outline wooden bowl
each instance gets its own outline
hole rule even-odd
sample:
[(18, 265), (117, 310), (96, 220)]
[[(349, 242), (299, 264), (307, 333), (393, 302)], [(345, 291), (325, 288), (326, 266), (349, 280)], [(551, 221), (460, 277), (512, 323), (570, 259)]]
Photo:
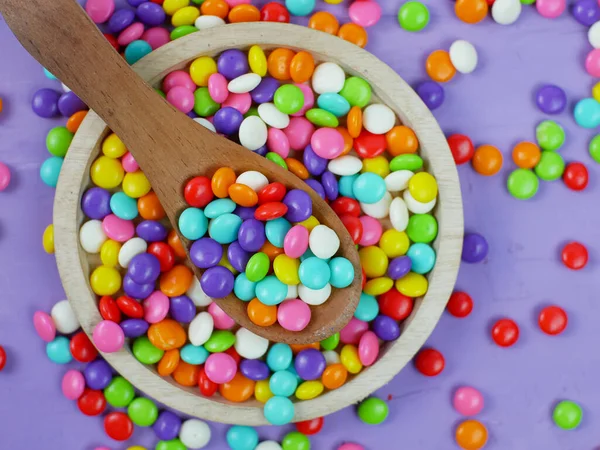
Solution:
[[(412, 314), (403, 324), (401, 338), (382, 347), (379, 360), (337, 390), (329, 391), (313, 400), (297, 402), (294, 420), (299, 421), (327, 415), (359, 401), (388, 382), (409, 362), (431, 333), (444, 309), (456, 279), (461, 253), (463, 229), (462, 202), (457, 172), (445, 138), (434, 117), (412, 89), (389, 67), (369, 53), (337, 37), (296, 25), (269, 23), (246, 23), (228, 25), (194, 33), (163, 46), (138, 62), (134, 68), (150, 85), (158, 86), (161, 79), (172, 70), (181, 69), (198, 56), (215, 55), (229, 48), (247, 49), (255, 43), (266, 49), (280, 47), (310, 51), (317, 61), (334, 61), (348, 73), (363, 77), (372, 85), (374, 97), (394, 110), (403, 123), (414, 130), (420, 142), (420, 154), (425, 161), (427, 170), (436, 177), (439, 187), (439, 198), (434, 212), (439, 224), (438, 236), (433, 245), (437, 253), (437, 261), (429, 276), (429, 288), (425, 297), (417, 300)], [(58, 184), (54, 208), (54, 227), (57, 264), (66, 294), (85, 332), (91, 336), (94, 326), (102, 319), (97, 308), (97, 300), (89, 285), (90, 265), (98, 264), (97, 256), (87, 255), (79, 245), (78, 231), (84, 218), (80, 205), (82, 194), (90, 184), (89, 171), (91, 164), (100, 152), (100, 144), (109, 131), (95, 113), (90, 112), (76, 134), (63, 165)], [(137, 388), (158, 401), (185, 414), (213, 421), (257, 426), (267, 423), (263, 415), (262, 404), (254, 400), (239, 404), (229, 402), (217, 395), (211, 398), (203, 398), (196, 388), (184, 388), (169, 378), (160, 377), (154, 369), (137, 361), (127, 347), (118, 352), (102, 356)], [(151, 114), (150, 110), (139, 114)]]

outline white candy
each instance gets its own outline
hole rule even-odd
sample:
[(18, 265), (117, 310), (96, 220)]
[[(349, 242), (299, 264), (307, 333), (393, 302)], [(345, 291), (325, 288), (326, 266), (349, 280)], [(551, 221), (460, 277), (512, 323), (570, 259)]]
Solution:
[(457, 71), (464, 74), (468, 74), (474, 71), (478, 63), (478, 55), (474, 46), (469, 42), (465, 40), (457, 40), (450, 45), (449, 54), (450, 58), (453, 65)]
[(341, 91), (345, 82), (345, 73), (339, 65), (331, 62), (324, 62), (317, 66), (314, 71), (312, 77), (312, 88), (317, 94), (332, 93), (337, 93)]
[(297, 299), (298, 297), (298, 285), (288, 285), (288, 291), (285, 299)]
[(189, 449), (200, 449), (205, 447), (210, 442), (211, 436), (211, 431), (209, 426), (203, 421), (196, 419), (187, 419), (181, 426), (179, 433), (179, 438), (182, 444)]
[(409, 179), (415, 174), (409, 170), (400, 170), (391, 173), (385, 177), (386, 189), (391, 192), (397, 192), (405, 190), (408, 186)]
[(360, 203), (361, 208), (364, 214), (365, 214), (376, 219), (383, 219), (389, 215), (390, 205), (392, 201), (392, 197), (390, 193), (386, 191), (383, 198), (377, 202), (372, 204)]
[(262, 79), (260, 75), (253, 73), (247, 73), (235, 78), (228, 83), (228, 88), (229, 92), (234, 93), (240, 94), (250, 92), (259, 85)]
[(416, 200), (411, 195), (409, 190), (405, 190), (403, 193), (403, 198), (406, 205), (409, 211), (414, 214), (424, 214), (429, 212), (433, 209), (437, 201), (437, 197), (427, 203), (423, 203)]
[(322, 288), (317, 290), (311, 289), (307, 287), (302, 284), (298, 285), (298, 295), (301, 300), (310, 305), (316, 306), (321, 305), (327, 301), (331, 294), (332, 286), (328, 283)]
[(102, 245), (108, 238), (105, 233), (102, 227), (102, 222), (98, 220), (90, 220), (82, 225), (79, 233), (80, 243), (83, 249), (88, 253), (94, 254), (99, 253)]
[(269, 184), (269, 181), (265, 175), (257, 171), (246, 171), (239, 175), (236, 180), (236, 183), (245, 185), (249, 187), (256, 192), (258, 192), (263, 188)]
[(216, 132), (216, 129), (212, 123), (208, 120), (204, 118), (199, 117), (193, 119), (195, 122), (203, 126), (213, 132)]
[(67, 93), (71, 91), (71, 90), (68, 86), (63, 83), (61, 83), (61, 86), (64, 92)]
[(249, 116), (244, 119), (241, 124), (238, 133), (241, 145), (253, 151), (257, 150), (266, 144), (268, 135), (267, 127), (264, 121), (260, 117), (254, 116)]
[(205, 311), (204, 311), (197, 314), (195, 318), (190, 323), (188, 330), (188, 336), (191, 344), (196, 346), (203, 345), (210, 337), (214, 328), (214, 320), (211, 314)]
[(196, 306), (200, 307), (204, 307), (208, 306), (212, 303), (212, 299), (206, 295), (202, 289), (198, 280), (196, 277), (193, 277), (192, 282), (188, 290), (187, 290), (186, 294), (193, 302)]
[(519, 17), (521, 13), (522, 7), (520, 0), (496, 0), (493, 5), (491, 9), (492, 17), (494, 21), (502, 25), (509, 25), (515, 22)]
[(399, 231), (405, 231), (408, 225), (409, 219), (409, 213), (406, 205), (402, 198), (398, 197), (391, 202), (389, 214), (391, 223), (394, 228)]
[(79, 329), (80, 325), (74, 313), (68, 300), (61, 300), (52, 307), (50, 314), (57, 330), (62, 334), (70, 334)]
[(212, 28), (220, 25), (224, 25), (226, 22), (221, 18), (217, 16), (211, 15), (200, 15), (195, 21), (194, 26), (200, 30)]
[(595, 48), (600, 48), (600, 21), (598, 21), (591, 26), (588, 31), (588, 39), (590, 44)]
[(396, 117), (392, 109), (385, 105), (381, 104), (373, 104), (366, 107), (363, 112), (363, 125), (366, 130), (376, 135), (384, 134), (391, 130), (395, 126)]
[(363, 166), (362, 161), (358, 158), (354, 156), (349, 155), (345, 155), (336, 158), (328, 162), (328, 170), (334, 174), (340, 176), (348, 176), (353, 175), (359, 173)]
[(268, 441), (264, 441), (258, 444), (258, 446), (254, 449), (257, 450), (282, 450), (282, 448), (278, 442), (270, 440)]
[(258, 113), (261, 119), (268, 125), (274, 128), (282, 129), (288, 127), (290, 120), (288, 115), (278, 110), (276, 106), (272, 103), (263, 103), (258, 106)]
[(316, 225), (310, 233), (309, 238), (309, 246), (314, 255), (322, 259), (328, 259), (335, 255), (340, 246), (340, 240), (336, 233), (332, 229), (325, 225)]
[(241, 327), (236, 333), (236, 340), (234, 345), (235, 349), (240, 356), (247, 359), (257, 359), (262, 357), (267, 351), (269, 344), (268, 340), (253, 333), (247, 329)]
[(137, 255), (146, 252), (147, 248), (147, 244), (146, 241), (139, 237), (135, 237), (130, 239), (123, 244), (119, 252), (118, 257), (118, 262), (121, 267), (127, 268), (131, 260)]
[(340, 363), (340, 357), (338, 353), (336, 351), (332, 350), (327, 350), (329, 351), (324, 351), (322, 352), (324, 357), (325, 357), (326, 363), (327, 366)]

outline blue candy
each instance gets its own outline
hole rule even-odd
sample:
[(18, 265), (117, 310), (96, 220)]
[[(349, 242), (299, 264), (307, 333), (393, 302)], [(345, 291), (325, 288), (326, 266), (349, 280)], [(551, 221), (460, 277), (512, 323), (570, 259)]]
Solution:
[(202, 210), (198, 208), (191, 207), (184, 210), (180, 216), (178, 222), (179, 230), (184, 237), (190, 240), (197, 240), (201, 238), (206, 234), (208, 226), (208, 220)]
[(264, 406), (264, 414), (266, 419), (273, 425), (284, 425), (290, 423), (294, 416), (294, 405), (290, 399), (285, 397), (275, 396), (267, 401)]
[(55, 339), (47, 343), (46, 348), (46, 353), (49, 359), (53, 362), (59, 364), (67, 364), (71, 362), (73, 358), (70, 349), (70, 340), (64, 336), (57, 336)]
[(333, 114), (337, 117), (341, 117), (347, 114), (351, 107), (350, 103), (344, 97), (339, 94), (335, 93), (324, 93), (318, 97), (317, 104), (320, 108), (325, 110)]
[(288, 289), (286, 285), (280, 281), (274, 276), (270, 274), (256, 284), (256, 297), (264, 304), (270, 306), (279, 304), (286, 298)]
[(317, 290), (325, 287), (329, 282), (331, 275), (331, 271), (327, 261), (321, 259), (316, 257), (311, 257), (302, 261), (299, 267), (298, 273), (301, 283), (311, 289)]
[(586, 98), (581, 100), (575, 105), (574, 112), (574, 119), (578, 125), (584, 128), (597, 128), (600, 124), (600, 103), (593, 98)]
[(291, 348), (288, 344), (282, 343), (277, 343), (272, 345), (268, 352), (266, 361), (271, 371), (276, 372), (276, 371), (285, 370), (291, 366), (293, 355)]
[(210, 221), (209, 228), (209, 236), (221, 244), (229, 244), (237, 240), (238, 232), (242, 222), (241, 218), (233, 214), (224, 214)]
[(257, 447), (259, 438), (257, 431), (253, 428), (248, 426), (234, 425), (227, 431), (226, 438), (228, 444), (231, 450), (253, 450)]
[(245, 273), (240, 273), (236, 278), (234, 284), (234, 293), (239, 299), (244, 301), (248, 301), (252, 300), (255, 296), (256, 282), (252, 282), (247, 279)]
[(269, 387), (271, 391), (274, 395), (279, 396), (288, 397), (294, 394), (296, 390), (298, 385), (298, 381), (296, 376), (286, 370), (281, 370), (274, 373), (269, 380)]
[(216, 218), (224, 214), (233, 213), (236, 208), (236, 205), (231, 199), (225, 198), (211, 201), (204, 209), (204, 213), (208, 219), (212, 219)]
[(334, 287), (339, 288), (344, 288), (350, 285), (354, 279), (354, 268), (349, 260), (343, 257), (335, 257), (329, 262), (329, 266), (331, 273), (330, 279), (329, 283)]
[(63, 162), (63, 158), (54, 156), (45, 160), (42, 164), (40, 168), (40, 176), (43, 182), (47, 185), (51, 187), (56, 187)]
[(315, 8), (316, 0), (285, 0), (285, 5), (288, 10), (292, 15), (299, 16), (305, 16), (313, 12)]
[(431, 271), (435, 265), (436, 255), (432, 247), (424, 243), (415, 243), (408, 249), (407, 255), (411, 260), (412, 265), (411, 270), (416, 273), (421, 274), (425, 274)]
[(265, 226), (265, 233), (268, 241), (273, 245), (278, 248), (283, 248), (283, 244), (285, 236), (292, 226), (289, 221), (282, 217), (281, 217), (274, 220), (268, 221)]
[(355, 174), (356, 175), (344, 176), (340, 177), (338, 181), (338, 188), (340, 196), (348, 197), (354, 199), (356, 199), (353, 189), (354, 182), (355, 182), (359, 175)]
[(152, 52), (152, 48), (148, 42), (141, 40), (136, 40), (128, 44), (124, 51), (124, 55), (127, 63), (131, 65), (135, 63), (145, 56)]
[(379, 313), (379, 306), (377, 301), (375, 297), (368, 294), (362, 293), (357, 307), (354, 314), (354, 317), (360, 320), (365, 322), (369, 322), (376, 318)]
[(210, 353), (202, 346), (195, 346), (191, 344), (186, 344), (180, 351), (180, 356), (183, 361), (189, 364), (196, 365), (204, 364), (208, 357)]
[(359, 201), (366, 204), (372, 204), (377, 202), (383, 198), (386, 192), (386, 187), (384, 179), (380, 176), (374, 173), (367, 172), (358, 176), (354, 181), (352, 188), (355, 198)]
[(110, 201), (110, 207), (112, 212), (118, 217), (124, 220), (133, 220), (138, 216), (138, 212), (137, 201), (129, 196), (123, 192), (117, 192), (112, 195)]

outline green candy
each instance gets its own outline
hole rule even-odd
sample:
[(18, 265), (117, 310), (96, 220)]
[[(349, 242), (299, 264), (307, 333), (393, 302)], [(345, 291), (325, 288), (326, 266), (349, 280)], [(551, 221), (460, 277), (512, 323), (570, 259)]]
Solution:
[(382, 400), (376, 397), (369, 397), (358, 405), (358, 412), (359, 418), (366, 424), (376, 425), (385, 421), (389, 413), (388, 405)]
[(340, 333), (338, 332), (333, 335), (322, 341), (321, 342), (321, 347), (326, 350), (334, 350), (338, 345), (340, 341)]
[(411, 32), (417, 32), (422, 30), (428, 25), (430, 18), (429, 10), (425, 5), (417, 1), (409, 1), (402, 5), (398, 14), (398, 22), (404, 30)]
[(265, 158), (287, 170), (288, 168), (287, 164), (283, 158), (279, 155), (276, 153), (272, 152), (268, 152), (265, 156)]
[(257, 116), (259, 117), (258, 108), (255, 106), (251, 106), (244, 116), (244, 117)]
[(522, 4), (529, 5), (534, 4), (536, 0), (520, 0)]
[(558, 403), (554, 409), (553, 414), (553, 422), (560, 428), (566, 430), (571, 430), (577, 428), (581, 422), (583, 413), (581, 407), (577, 403), (565, 400)]
[(507, 182), (507, 187), (511, 195), (516, 198), (524, 200), (533, 197), (537, 192), (539, 185), (539, 180), (535, 173), (530, 170), (520, 168), (513, 171), (509, 176)]
[(154, 450), (187, 450), (187, 447), (180, 441), (181, 440), (177, 438), (169, 441), (159, 441), (156, 446)]
[(135, 397), (135, 392), (131, 383), (121, 376), (114, 377), (109, 385), (104, 390), (104, 394), (107, 402), (113, 407), (118, 408), (127, 407)]
[(74, 135), (66, 127), (60, 126), (51, 129), (48, 133), (46, 139), (46, 147), (50, 154), (60, 157), (64, 157), (66, 154), (70, 145)]
[(154, 346), (145, 335), (136, 339), (133, 344), (132, 351), (136, 359), (144, 364), (149, 365), (155, 364), (160, 361), (164, 353), (164, 351)]
[(438, 232), (438, 223), (434, 216), (430, 214), (415, 214), (410, 217), (406, 232), (411, 241), (418, 243), (429, 243), (434, 240)]
[(213, 332), (208, 340), (204, 345), (205, 349), (212, 353), (216, 353), (223, 352), (230, 348), (234, 345), (236, 339), (234, 334), (229, 331), (225, 330), (218, 330)]
[(339, 94), (349, 102), (351, 106), (357, 106), (363, 109), (370, 102), (372, 94), (372, 89), (368, 82), (362, 78), (353, 76), (346, 79), (343, 87)]
[(415, 171), (421, 169), (423, 166), (423, 161), (421, 157), (415, 154), (402, 154), (393, 158), (390, 162), (389, 166), (391, 171), (408, 170)]
[(128, 405), (127, 413), (132, 422), (139, 426), (146, 427), (153, 425), (158, 416), (158, 409), (156, 405), (152, 400), (142, 397), (137, 397)]
[(269, 270), (270, 265), (270, 261), (268, 257), (265, 253), (261, 252), (256, 252), (248, 261), (245, 271), (246, 277), (249, 281), (253, 282), (257, 282), (263, 279), (267, 274)]
[(311, 446), (310, 440), (307, 436), (302, 433), (295, 431), (296, 432), (291, 432), (284, 436), (282, 443), (282, 450), (310, 450)]
[(170, 40), (175, 40), (195, 32), (199, 31), (195, 26), (191, 25), (184, 25), (174, 28), (170, 35)]
[(329, 127), (334, 128), (339, 125), (339, 121), (337, 117), (333, 114), (323, 109), (318, 108), (314, 108), (306, 111), (306, 118), (312, 123), (320, 127)]
[(166, 98), (166, 94), (160, 89), (156, 88), (154, 89), (156, 93), (158, 93), (161, 97)]
[(594, 137), (590, 142), (589, 147), (589, 152), (590, 156), (594, 159), (595, 162), (600, 163), (600, 134)]
[(553, 181), (561, 177), (565, 168), (565, 163), (561, 155), (555, 152), (549, 151), (542, 152), (540, 160), (535, 167), (535, 172), (539, 178), (545, 181)]
[(301, 89), (292, 84), (286, 84), (281, 86), (275, 91), (274, 98), (274, 103), (278, 110), (288, 115), (293, 114), (301, 110), (304, 104), (304, 95)]
[(539, 124), (536, 129), (536, 136), (538, 144), (543, 150), (556, 151), (562, 146), (565, 140), (565, 133), (563, 128), (557, 123), (551, 120), (546, 120)]
[(215, 114), (220, 108), (220, 105), (211, 98), (207, 87), (199, 87), (194, 93), (194, 111), (201, 117), (208, 117)]

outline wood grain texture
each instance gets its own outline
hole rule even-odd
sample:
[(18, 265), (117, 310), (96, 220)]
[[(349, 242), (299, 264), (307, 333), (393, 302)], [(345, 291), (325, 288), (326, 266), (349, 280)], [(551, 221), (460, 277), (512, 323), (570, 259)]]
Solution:
[[(415, 130), (420, 142), (420, 153), (426, 163), (426, 169), (436, 177), (439, 185), (438, 205), (434, 211), (439, 223), (439, 233), (433, 245), (438, 255), (436, 264), (429, 276), (429, 289), (424, 298), (417, 300), (411, 317), (404, 322), (401, 336), (397, 341), (384, 345), (378, 361), (342, 386), (315, 399), (297, 403), (295, 420), (300, 421), (329, 414), (361, 400), (386, 383), (408, 363), (435, 327), (444, 309), (455, 282), (461, 255), (463, 228), (462, 204), (457, 172), (445, 139), (433, 116), (410, 87), (389, 67), (367, 52), (337, 38), (302, 27), (283, 24), (256, 23), (228, 25), (188, 35), (157, 50), (136, 64), (133, 68), (151, 85), (156, 85), (170, 71), (183, 67), (199, 55), (215, 55), (228, 48), (247, 48), (256, 43), (267, 49), (281, 46), (310, 51), (317, 60), (338, 62), (348, 73), (363, 77), (369, 81), (378, 100), (390, 106), (398, 115), (403, 123)], [(54, 223), (57, 263), (66, 293), (86, 333), (91, 334), (93, 328), (101, 319), (97, 308), (96, 297), (89, 287), (90, 257), (79, 247), (78, 230), (84, 218), (79, 204), (84, 189), (90, 185), (89, 167), (99, 153), (102, 140), (108, 133), (107, 127), (95, 113), (90, 112), (74, 138), (60, 175), (54, 210)], [(139, 389), (170, 407), (189, 415), (220, 422), (259, 425), (266, 423), (262, 411), (262, 404), (255, 402), (232, 404), (217, 396), (207, 399), (197, 395), (197, 389), (187, 389), (157, 375), (153, 369), (139, 363), (126, 348), (119, 352), (103, 355), (110, 364)]]

